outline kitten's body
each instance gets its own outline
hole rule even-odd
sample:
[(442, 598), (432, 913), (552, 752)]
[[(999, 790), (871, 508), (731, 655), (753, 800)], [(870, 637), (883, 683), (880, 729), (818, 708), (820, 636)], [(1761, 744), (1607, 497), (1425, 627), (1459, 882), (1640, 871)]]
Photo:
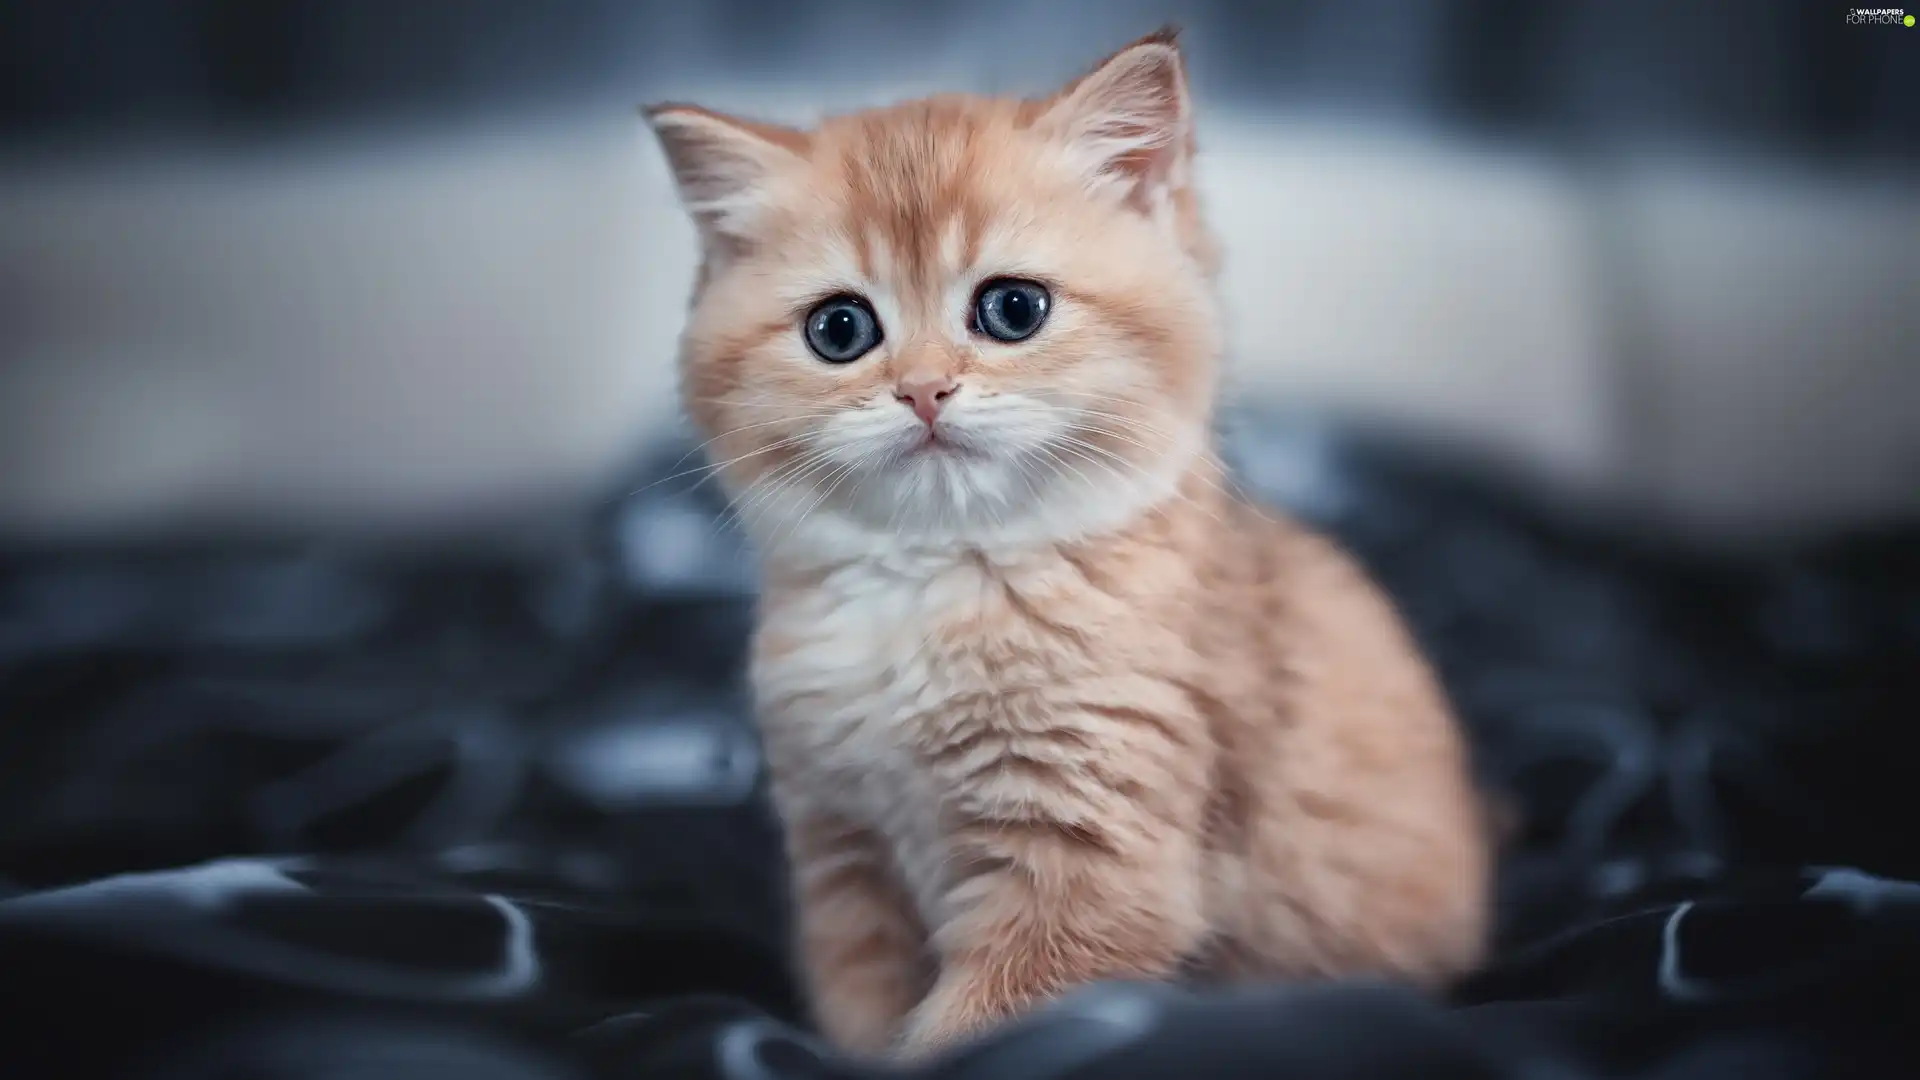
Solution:
[[(1387, 607), (1345, 559), (1320, 540), (1271, 522), (1196, 478), (1185, 493), (1116, 534), (1040, 550), (952, 553), (865, 552), (823, 572), (770, 575), (754, 669), (783, 814), (806, 832), (797, 867), (808, 956), (837, 970), (818, 1004), (831, 1030), (869, 1048), (885, 1047), (897, 1021), (933, 982), (938, 949), (921, 954), (929, 925), (965, 951), (970, 940), (987, 946), (975, 979), (1004, 990), (935, 1023), (968, 1026), (1090, 977), (1374, 974), (1437, 980), (1474, 962), (1483, 932), (1486, 852), (1452, 721)], [(954, 886), (972, 866), (1023, 866), (1016, 885), (988, 898)]]
[[(849, 1049), (924, 1053), (1081, 983), (1104, 978), (1389, 975), (1432, 985), (1474, 964), (1485, 936), (1490, 847), (1458, 731), (1433, 680), (1386, 602), (1333, 547), (1228, 495), (1206, 443), (1218, 349), (1209, 246), (1186, 182), (1190, 139), (1184, 78), (1169, 37), (1129, 48), (1049, 103), (940, 99), (830, 121), (812, 134), (757, 127), (683, 107), (653, 114), (707, 239), (708, 257), (683, 356), (690, 413), (713, 434), (724, 474), (764, 547), (764, 591), (752, 678), (795, 874), (801, 954), (823, 1028)], [(1010, 274), (1048, 282), (1056, 296), (1042, 329), (1014, 342), (983, 336), (968, 299)], [(795, 331), (828, 297), (856, 295), (887, 336), (850, 362), (820, 363)], [(921, 410), (932, 379), (945, 406)]]

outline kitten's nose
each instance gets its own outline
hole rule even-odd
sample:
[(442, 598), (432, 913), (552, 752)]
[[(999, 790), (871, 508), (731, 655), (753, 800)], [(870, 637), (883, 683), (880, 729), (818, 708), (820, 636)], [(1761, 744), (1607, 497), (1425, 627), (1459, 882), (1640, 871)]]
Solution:
[(931, 425), (944, 403), (958, 388), (958, 384), (951, 376), (943, 374), (938, 376), (925, 375), (905, 377), (896, 385), (895, 397), (909, 406), (922, 421)]

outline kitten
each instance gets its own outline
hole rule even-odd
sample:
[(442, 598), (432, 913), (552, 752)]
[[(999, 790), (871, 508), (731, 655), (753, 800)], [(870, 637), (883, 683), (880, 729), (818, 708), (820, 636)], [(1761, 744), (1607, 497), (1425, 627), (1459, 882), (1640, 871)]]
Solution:
[(704, 259), (681, 352), (684, 400), (762, 552), (763, 589), (751, 678), (795, 878), (798, 949), (822, 1030), (849, 1051), (919, 1057), (1094, 979), (1384, 977), (1433, 987), (1477, 963), (1488, 923), (1491, 844), (1457, 727), (1434, 680), (1384, 597), (1330, 544), (1229, 495), (1208, 441), (1222, 344), (1212, 285), (1216, 258), (1191, 186), (1194, 129), (1183, 62), (1171, 30), (1134, 43), (1046, 101), (938, 97), (831, 119), (804, 133), (672, 104), (647, 110), (703, 241)]

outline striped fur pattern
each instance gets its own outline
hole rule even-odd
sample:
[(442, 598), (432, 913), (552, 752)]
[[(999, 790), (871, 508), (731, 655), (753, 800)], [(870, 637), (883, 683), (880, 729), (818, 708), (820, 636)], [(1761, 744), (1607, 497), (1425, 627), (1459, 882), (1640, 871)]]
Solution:
[[(1125, 48), (1055, 95), (1038, 101), (940, 97), (829, 119), (809, 131), (770, 127), (679, 104), (649, 110), (706, 252), (681, 356), (685, 404), (761, 553), (764, 585), (751, 677), (794, 871), (799, 955), (823, 1031), (849, 1051), (921, 1057), (1093, 979), (1390, 977), (1435, 987), (1478, 962), (1488, 919), (1491, 847), (1455, 720), (1394, 611), (1352, 562), (1327, 542), (1232, 495), (1208, 441), (1222, 343), (1212, 286), (1217, 258), (1189, 183), (1195, 142), (1185, 71), (1174, 35), (1162, 32)], [(1012, 344), (983, 335), (968, 314), (982, 283), (1009, 276), (1045, 284), (1053, 306), (1039, 333)], [(817, 303), (840, 294), (862, 298), (885, 338), (853, 363), (827, 364), (810, 352), (801, 325)], [(953, 389), (930, 425), (898, 393), (931, 379)]]

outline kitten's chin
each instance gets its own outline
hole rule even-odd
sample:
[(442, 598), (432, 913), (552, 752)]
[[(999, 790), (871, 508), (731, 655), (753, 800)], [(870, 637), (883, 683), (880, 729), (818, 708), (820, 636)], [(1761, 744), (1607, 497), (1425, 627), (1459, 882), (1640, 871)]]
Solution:
[(1100, 535), (1121, 529), (1152, 507), (1176, 496), (1182, 480), (1202, 457), (1198, 440), (1127, 470), (1102, 468), (1052, 455), (1014, 455), (958, 441), (917, 446), (835, 486), (823, 497), (818, 491), (798, 491), (778, 496), (753, 517), (764, 557), (807, 562), (835, 562), (879, 551), (962, 549), (1012, 552)]

